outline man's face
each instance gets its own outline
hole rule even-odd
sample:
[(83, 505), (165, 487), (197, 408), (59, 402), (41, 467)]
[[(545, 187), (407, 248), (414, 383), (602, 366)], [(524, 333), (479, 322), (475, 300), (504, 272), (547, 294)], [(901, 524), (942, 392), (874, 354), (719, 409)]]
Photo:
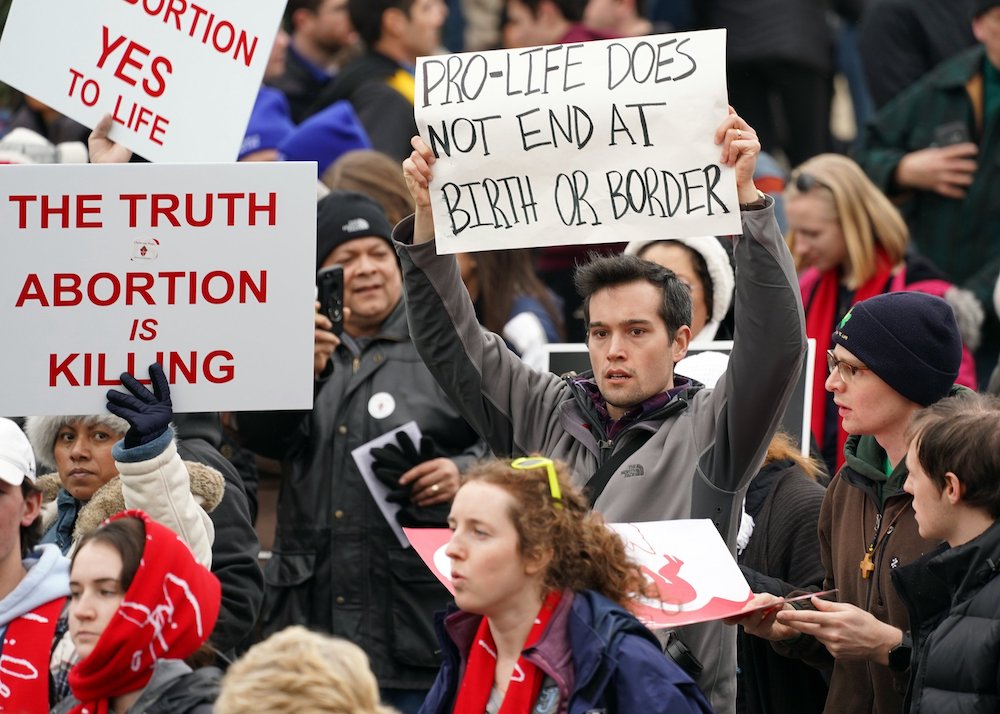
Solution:
[(508, 48), (517, 48), (548, 44), (555, 42), (557, 38), (553, 39), (540, 20), (531, 10), (528, 6), (518, 0), (508, 0), (506, 5), (507, 11), (507, 21), (503, 28), (504, 45)]
[(313, 17), (309, 32), (314, 42), (328, 52), (333, 53), (356, 42), (357, 38), (350, 20), (348, 9), (348, 0), (324, 0)]
[(22, 485), (14, 486), (0, 479), (0, 566), (14, 568), (21, 564), (21, 551), (20, 528), (29, 526), (39, 516), (41, 504), (41, 492), (33, 492), (25, 499)]
[[(846, 382), (838, 369), (834, 369), (825, 382), (826, 390), (833, 393), (843, 428), (850, 435), (872, 435), (882, 443), (881, 437), (900, 435), (905, 431), (911, 416), (919, 406), (901, 395), (869, 369), (859, 370)], [(838, 344), (833, 351), (838, 360), (857, 367), (867, 367), (859, 359)]]
[(955, 512), (943, 490), (939, 490), (937, 485), (926, 473), (917, 456), (917, 450), (919, 446), (919, 438), (913, 438), (910, 443), (906, 457), (908, 475), (904, 484), (904, 490), (913, 496), (912, 505), (920, 536), (925, 539), (933, 541), (948, 540), (953, 530)]
[(400, 301), (402, 294), (402, 279), (395, 253), (386, 241), (378, 237), (355, 238), (342, 244), (333, 250), (323, 262), (322, 267), (340, 264), (344, 270), (344, 304), (351, 312), (345, 323), (345, 330), (353, 336), (367, 336), (375, 334)]
[(420, 57), (434, 54), (440, 46), (440, 31), (447, 16), (447, 7), (444, 0), (414, 0), (410, 8), (404, 30), (404, 44), (414, 57)]
[(587, 346), (596, 383), (607, 404), (610, 415), (617, 420), (628, 409), (673, 386), (673, 365), (686, 355), (691, 330), (687, 325), (679, 328), (672, 342), (659, 311), (662, 303), (662, 290), (644, 280), (601, 289), (590, 297)]
[(995, 67), (1000, 68), (1000, 6), (989, 9), (973, 20), (973, 32), (977, 40), (984, 45), (988, 58)]
[(588, 0), (584, 12), (583, 22), (590, 28), (607, 31), (614, 30), (618, 25), (623, 4), (621, 0)]

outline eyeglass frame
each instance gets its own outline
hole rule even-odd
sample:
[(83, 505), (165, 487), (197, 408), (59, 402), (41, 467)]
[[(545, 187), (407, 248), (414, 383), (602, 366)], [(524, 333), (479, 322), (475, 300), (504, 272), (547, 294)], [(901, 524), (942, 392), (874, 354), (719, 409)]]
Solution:
[(791, 178), (791, 181), (799, 192), (804, 194), (809, 192), (813, 189), (818, 187), (830, 190), (828, 186), (809, 172), (800, 170), (795, 172)]
[[(826, 351), (827, 363), (829, 374), (833, 374), (836, 369), (842, 381), (846, 383), (853, 383), (853, 381), (859, 371), (871, 371), (871, 367), (855, 365), (843, 360), (839, 360), (834, 354), (834, 350), (830, 349)], [(844, 368), (848, 369), (845, 375)]]
[(544, 456), (528, 456), (517, 458), (510, 462), (510, 466), (517, 470), (534, 470), (545, 468), (546, 470), (549, 484), (550, 494), (555, 502), (555, 507), (561, 509), (562, 507), (562, 496), (554, 461)]

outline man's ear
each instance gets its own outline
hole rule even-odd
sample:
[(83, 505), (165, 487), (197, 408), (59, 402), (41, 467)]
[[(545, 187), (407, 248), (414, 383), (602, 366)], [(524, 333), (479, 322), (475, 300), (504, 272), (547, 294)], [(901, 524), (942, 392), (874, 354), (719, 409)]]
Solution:
[(676, 330), (671, 346), (673, 354), (674, 365), (685, 357), (691, 340), (691, 328), (685, 324)]
[(958, 505), (963, 500), (965, 489), (964, 485), (954, 472), (947, 472), (944, 477), (945, 479), (945, 484), (942, 492), (952, 506)]
[(42, 494), (40, 491), (32, 491), (24, 500), (24, 509), (20, 523), (24, 527), (30, 526), (39, 516), (41, 508)]
[(385, 10), (382, 15), (380, 39), (388, 37), (397, 38), (402, 36), (409, 21), (408, 13), (402, 9), (397, 7), (392, 7)]

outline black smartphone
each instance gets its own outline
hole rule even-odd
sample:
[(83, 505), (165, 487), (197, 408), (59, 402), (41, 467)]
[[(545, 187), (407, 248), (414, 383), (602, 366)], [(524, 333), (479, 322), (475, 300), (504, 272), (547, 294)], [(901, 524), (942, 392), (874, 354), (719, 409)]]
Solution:
[(937, 126), (934, 131), (932, 146), (937, 147), (944, 147), (972, 141), (971, 140), (966, 122), (958, 121), (953, 121)]
[(320, 269), (317, 274), (317, 280), (318, 300), (320, 304), (320, 312), (328, 318), (332, 324), (331, 331), (338, 336), (342, 333), (344, 324), (344, 284), (343, 269), (341, 265), (337, 264)]

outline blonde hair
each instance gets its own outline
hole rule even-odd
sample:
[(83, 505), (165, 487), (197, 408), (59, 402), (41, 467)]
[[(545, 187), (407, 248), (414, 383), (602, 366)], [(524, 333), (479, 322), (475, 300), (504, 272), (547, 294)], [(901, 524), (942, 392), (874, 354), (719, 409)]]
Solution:
[(816, 459), (809, 456), (804, 456), (788, 434), (781, 430), (777, 431), (769, 444), (763, 464), (769, 464), (776, 461), (787, 460), (791, 461), (800, 468), (805, 475), (814, 480), (826, 472), (824, 468)]
[[(806, 161), (794, 170), (785, 190), (785, 198), (788, 203), (801, 195), (812, 194), (827, 197), (835, 219), (839, 222), (847, 250), (847, 264), (844, 270), (844, 284), (851, 289), (855, 289), (873, 277), (876, 271), (876, 247), (881, 246), (893, 267), (902, 261), (909, 239), (908, 229), (900, 213), (879, 189), (871, 182), (857, 163), (846, 157), (835, 154), (821, 154)], [(796, 238), (795, 230), (789, 230), (786, 239), (793, 256)], [(802, 269), (800, 258), (796, 256), (796, 269)]]
[(396, 714), (395, 710), (380, 704), (378, 685), (370, 669), (367, 656), (360, 648), (348, 641), (313, 632), (297, 625), (288, 627), (254, 646), (230, 667), (222, 682), (220, 694), (214, 706), (216, 714), (234, 714), (251, 711), (292, 712), (299, 714)]

